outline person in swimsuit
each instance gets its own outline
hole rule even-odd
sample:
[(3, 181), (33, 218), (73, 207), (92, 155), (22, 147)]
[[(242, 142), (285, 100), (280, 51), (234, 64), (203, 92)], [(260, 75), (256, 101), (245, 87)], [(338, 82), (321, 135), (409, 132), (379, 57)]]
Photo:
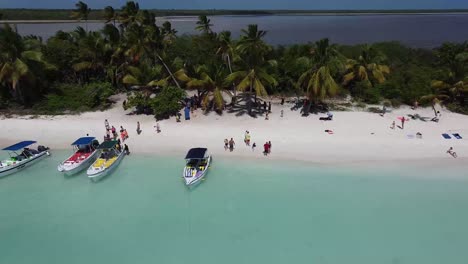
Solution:
[(231, 152), (234, 150), (235, 143), (232, 137), (229, 142), (229, 148)]
[(229, 143), (228, 139), (225, 139), (224, 142), (224, 147), (226, 151), (229, 147)]

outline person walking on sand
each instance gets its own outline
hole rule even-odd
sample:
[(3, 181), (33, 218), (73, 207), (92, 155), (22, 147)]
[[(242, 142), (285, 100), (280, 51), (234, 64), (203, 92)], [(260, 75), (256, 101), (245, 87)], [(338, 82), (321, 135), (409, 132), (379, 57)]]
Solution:
[(269, 153), (270, 151), (270, 146), (268, 142), (265, 142), (264, 147), (264, 152), (263, 152), (266, 157)]
[(268, 106), (268, 112), (271, 113), (271, 101), (269, 101)]
[(229, 147), (231, 153), (234, 149), (235, 143), (232, 137), (229, 142)]
[(406, 120), (405, 121), (405, 117), (402, 117), (401, 120), (401, 128), (404, 129), (404, 124)]
[(227, 138), (225, 139), (224, 140), (224, 146), (225, 152), (229, 147), (229, 142)]
[(141, 134), (140, 123), (141, 122), (137, 121), (137, 127), (136, 131), (139, 136)]
[(265, 120), (269, 120), (269, 113), (267, 112), (266, 111)]
[(280, 117), (283, 118), (284, 110), (281, 110), (280, 113)]
[(156, 132), (158, 133), (162, 132), (161, 131), (159, 123), (156, 123), (156, 126), (153, 126), (156, 128)]
[(271, 150), (272, 146), (271, 141), (268, 141), (269, 149), (269, 153), (271, 153)]
[(110, 128), (109, 123), (107, 119), (105, 119), (105, 126), (106, 130), (110, 130)]
[(254, 142), (252, 146), (252, 151), (254, 151), (256, 147), (256, 143)]
[(246, 131), (244, 137), (244, 141), (247, 146), (250, 146), (250, 136), (249, 131)]
[(391, 126), (390, 127), (391, 129), (395, 129), (395, 124), (396, 126), (395, 121), (393, 121)]
[(450, 147), (448, 151), (447, 149), (447, 153), (451, 155), (453, 158), (457, 158), (457, 153), (453, 151), (453, 147)]

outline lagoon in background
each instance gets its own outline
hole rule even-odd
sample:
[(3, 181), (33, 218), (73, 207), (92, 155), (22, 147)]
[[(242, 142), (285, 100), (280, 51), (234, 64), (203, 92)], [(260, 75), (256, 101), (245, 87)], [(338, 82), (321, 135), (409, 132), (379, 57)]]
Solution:
[[(327, 37), (333, 42), (341, 44), (350, 44), (369, 43), (387, 41), (399, 41), (408, 46), (420, 48), (432, 48), (440, 45), (444, 42), (462, 42), (468, 40), (468, 32), (465, 28), (468, 24), (468, 14), (434, 14), (414, 15), (403, 14), (399, 15), (272, 15), (260, 16), (256, 15), (248, 16), (214, 16), (210, 17), (213, 26), (213, 30), (218, 32), (224, 30), (232, 31), (234, 37), (238, 37), (242, 29), (246, 28), (248, 24), (258, 24), (260, 29), (269, 31), (264, 40), (273, 45), (283, 45), (312, 42)], [(80, 25), (85, 27), (85, 23), (43, 23), (39, 24), (17, 24), (18, 33), (25, 35), (38, 35), (46, 39), (53, 35), (59, 30), (71, 31)], [(166, 20), (170, 21), (179, 34), (194, 34), (197, 17), (172, 17), (164, 19), (157, 19), (157, 23), (161, 24)], [(97, 30), (102, 28), (103, 23), (88, 23), (88, 30)]]
[(387, 168), (354, 166), (334, 168), (301, 163), (280, 163), (267, 160), (221, 160), (216, 158), (206, 180), (190, 191), (183, 184), (181, 174), (184, 161), (180, 158), (134, 155), (125, 158), (113, 175), (97, 183), (91, 183), (84, 173), (68, 179), (56, 171), (56, 165), (70, 153), (63, 151), (54, 151), (51, 157), (19, 173), (0, 179), (0, 263), (116, 263), (271, 263), (331, 263), (364, 264), (386, 263), (437, 264), (443, 263), (464, 264), (468, 256), (465, 246), (468, 242), (468, 178), (461, 177), (466, 168), (443, 168), (411, 167)]

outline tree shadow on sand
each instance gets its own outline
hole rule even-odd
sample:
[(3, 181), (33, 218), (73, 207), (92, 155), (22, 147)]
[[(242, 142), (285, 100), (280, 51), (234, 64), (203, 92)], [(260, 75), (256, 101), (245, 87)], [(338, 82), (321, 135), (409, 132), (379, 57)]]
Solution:
[[(263, 105), (265, 101), (257, 97), (256, 103), (253, 96), (246, 94), (241, 94), (236, 96), (235, 102), (233, 101), (227, 108), (227, 113), (233, 113), (237, 116), (249, 115), (254, 118), (258, 118), (258, 116), (264, 115), (268, 110), (264, 109)], [(248, 112), (250, 108), (250, 113)]]

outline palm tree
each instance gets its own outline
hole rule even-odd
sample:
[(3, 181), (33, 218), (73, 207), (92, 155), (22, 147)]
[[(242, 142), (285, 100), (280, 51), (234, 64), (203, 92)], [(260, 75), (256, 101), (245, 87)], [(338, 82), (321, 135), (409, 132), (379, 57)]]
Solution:
[(164, 38), (164, 43), (165, 45), (169, 45), (173, 43), (177, 36), (176, 35), (177, 31), (174, 29), (173, 29), (171, 24), (169, 21), (165, 21), (162, 26), (161, 33), (163, 34)]
[(196, 29), (207, 35), (209, 35), (213, 33), (211, 29), (211, 27), (214, 25), (210, 23), (212, 21), (206, 17), (208, 16), (202, 15), (201, 14), (198, 18), (198, 21), (195, 23), (197, 24)]
[(343, 85), (345, 86), (349, 85), (352, 81), (359, 82), (365, 82), (369, 84), (369, 86), (374, 86), (376, 82), (379, 84), (383, 83), (386, 79), (386, 75), (390, 74), (390, 70), (387, 65), (381, 64), (385, 59), (383, 55), (378, 53), (375, 49), (366, 45), (361, 52), (361, 54), (357, 60), (353, 60), (351, 59), (347, 60), (346, 67), (347, 72), (343, 78)]
[(105, 21), (106, 19), (105, 23), (110, 23), (108, 22), (113, 21), (113, 25), (115, 26), (117, 17), (118, 17), (118, 14), (117, 14), (112, 6), (106, 6), (103, 11), (104, 15), (103, 14)]
[(8, 24), (5, 24), (3, 28), (0, 28), (0, 87), (2, 83), (13, 96), (23, 102), (25, 101), (24, 87), (20, 86), (23, 82), (29, 86), (36, 86), (36, 82), (41, 80), (36, 78), (38, 74), (37, 68), (45, 70), (53, 69), (54, 67), (46, 62), (43, 58), (40, 41), (36, 38), (23, 38), (16, 33)]
[(244, 61), (251, 67), (255, 65), (260, 65), (264, 63), (265, 55), (272, 49), (267, 45), (266, 45), (263, 39), (267, 32), (262, 30), (258, 30), (258, 26), (255, 24), (249, 24), (247, 30), (243, 29), (242, 32), (243, 34), (240, 39), (237, 46), (236, 51), (238, 51)]
[(187, 89), (196, 89), (199, 91), (199, 95), (202, 101), (202, 107), (205, 111), (209, 110), (212, 104), (216, 111), (221, 112), (224, 108), (224, 104), (223, 93), (226, 92), (225, 88), (224, 81), (228, 73), (225, 68), (213, 66), (202, 65), (195, 68), (196, 77), (189, 78), (189, 80), (186, 84)]
[(126, 28), (128, 25), (135, 22), (140, 9), (139, 8), (139, 4), (134, 2), (135, 1), (128, 1), (121, 9), (121, 11), (118, 17), (119, 22), (121, 23), (122, 27)]
[[(222, 60), (227, 64), (229, 71), (230, 75), (231, 74), (233, 73), (232, 68), (232, 63), (231, 61), (234, 55), (234, 49), (232, 45), (231, 35), (231, 31), (223, 31), (218, 35), (218, 39), (219, 47), (216, 53), (216, 54), (221, 55)], [(235, 84), (233, 83), (234, 98), (236, 94)]]
[(314, 47), (311, 51), (311, 58), (301, 58), (304, 60), (309, 60), (309, 69), (306, 71), (299, 77), (297, 85), (306, 91), (310, 101), (314, 101), (316, 104), (319, 100), (323, 100), (327, 96), (333, 96), (338, 91), (338, 85), (333, 76), (333, 71), (340, 67), (339, 55), (334, 46), (331, 46), (328, 39), (323, 39), (316, 42)]
[(81, 1), (80, 1), (75, 4), (76, 9), (73, 11), (72, 12), (71, 17), (75, 19), (81, 20), (85, 20), (86, 26), (86, 32), (88, 29), (87, 22), (90, 11), (91, 13), (91, 8), (89, 8), (87, 4)]
[(226, 79), (227, 84), (228, 83), (238, 82), (237, 90), (246, 92), (249, 98), (248, 105), (248, 110), (250, 115), (252, 110), (250, 96), (254, 93), (255, 97), (254, 101), (256, 102), (258, 96), (267, 96), (268, 94), (265, 86), (277, 86), (277, 81), (266, 71), (271, 67), (276, 66), (276, 61), (273, 60), (266, 62), (265, 57), (267, 53), (271, 48), (263, 42), (263, 38), (266, 34), (266, 31), (258, 30), (257, 25), (248, 25), (248, 30), (242, 30), (243, 34), (241, 37), (236, 49), (240, 56), (242, 67), (244, 69), (231, 73)]

